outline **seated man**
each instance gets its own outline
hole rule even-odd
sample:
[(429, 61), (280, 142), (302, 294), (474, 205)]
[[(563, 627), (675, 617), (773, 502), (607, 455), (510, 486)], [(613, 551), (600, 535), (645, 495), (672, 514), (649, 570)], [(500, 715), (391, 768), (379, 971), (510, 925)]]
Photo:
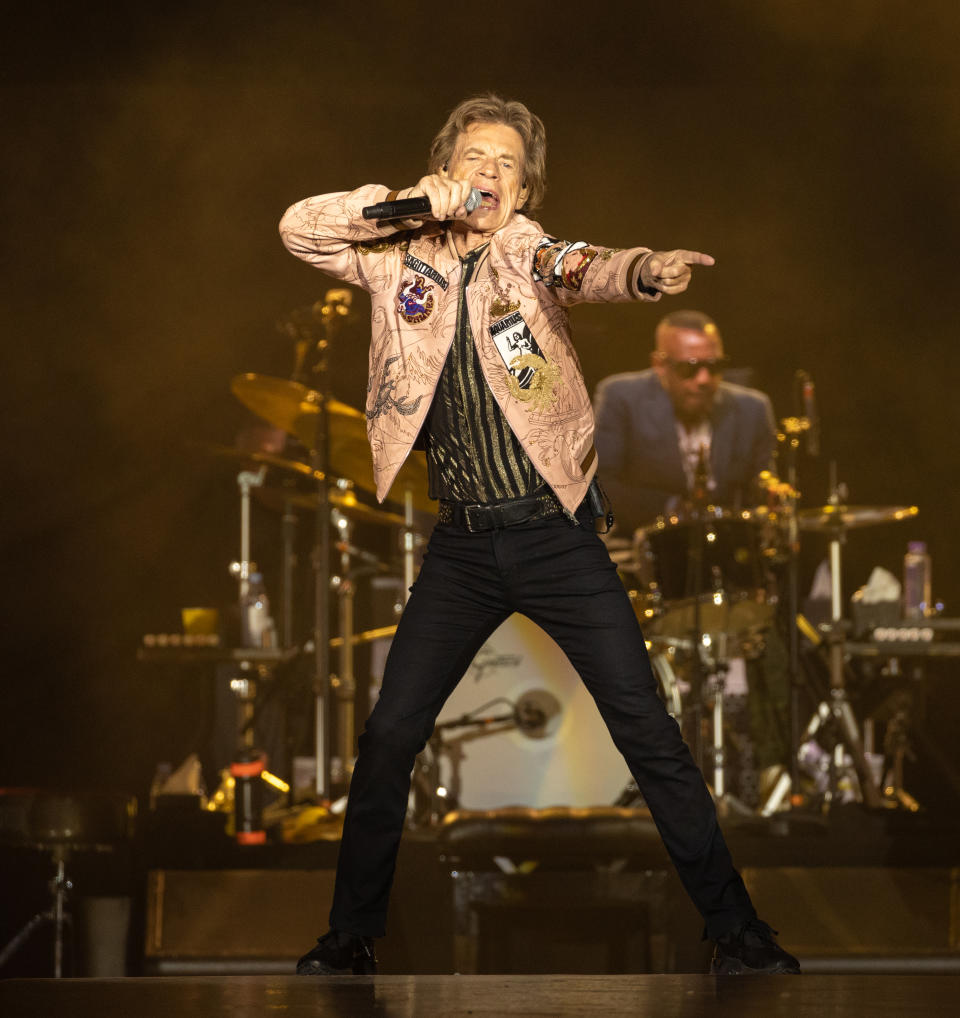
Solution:
[(750, 489), (760, 472), (771, 468), (776, 437), (771, 403), (764, 393), (720, 380), (725, 361), (721, 335), (715, 323), (703, 312), (680, 310), (666, 315), (658, 325), (650, 369), (613, 375), (600, 382), (595, 393), (596, 432), (595, 439), (603, 481), (617, 514), (617, 536), (626, 537), (661, 514), (673, 511), (692, 494), (699, 459), (703, 457), (709, 501), (724, 506), (750, 505)]

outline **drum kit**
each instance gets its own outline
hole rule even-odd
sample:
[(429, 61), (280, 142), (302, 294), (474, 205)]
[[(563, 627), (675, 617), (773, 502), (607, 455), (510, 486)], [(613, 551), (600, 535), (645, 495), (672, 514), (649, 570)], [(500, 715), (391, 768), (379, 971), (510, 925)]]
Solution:
[[(793, 790), (793, 801), (801, 802), (799, 768), (801, 745), (832, 719), (837, 729), (835, 760), (851, 757), (863, 802), (874, 808), (883, 805), (877, 779), (866, 758), (858, 724), (848, 697), (845, 680), (842, 587), (842, 548), (849, 530), (912, 519), (918, 514), (917, 506), (849, 506), (840, 497), (842, 489), (834, 481), (828, 504), (800, 509), (796, 480), (796, 447), (807, 426), (805, 419), (788, 418), (781, 422), (780, 442), (787, 445), (789, 481), (765, 471), (758, 479), (758, 504), (742, 510), (691, 500), (681, 509), (637, 530), (630, 539), (612, 538), (607, 546), (626, 586), (646, 636), (652, 665), (668, 708), (682, 727), (720, 805), (741, 806), (728, 792), (726, 734), (724, 718), (725, 680), (733, 658), (760, 659), (780, 606), (785, 605), (785, 619), (805, 621), (798, 611), (797, 578), (801, 535), (828, 537), (831, 586), (830, 624), (821, 627), (829, 653), (829, 690), (800, 734), (799, 692), (803, 684), (798, 659), (798, 625), (789, 624), (790, 736), (791, 770), (780, 769), (779, 780), (767, 790), (757, 809), (765, 817), (782, 808)], [(702, 715), (709, 709), (710, 725)]]

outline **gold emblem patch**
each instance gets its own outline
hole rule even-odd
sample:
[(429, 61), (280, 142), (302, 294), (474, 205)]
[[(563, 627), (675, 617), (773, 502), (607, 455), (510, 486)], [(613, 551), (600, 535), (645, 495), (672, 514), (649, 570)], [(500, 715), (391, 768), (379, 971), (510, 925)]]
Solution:
[[(560, 368), (555, 364), (547, 362), (543, 357), (532, 353), (525, 353), (510, 361), (507, 382), (511, 395), (523, 402), (531, 404), (529, 409), (541, 411), (548, 409), (557, 399), (559, 387), (562, 383)], [(526, 386), (521, 384), (521, 379), (526, 382)]]

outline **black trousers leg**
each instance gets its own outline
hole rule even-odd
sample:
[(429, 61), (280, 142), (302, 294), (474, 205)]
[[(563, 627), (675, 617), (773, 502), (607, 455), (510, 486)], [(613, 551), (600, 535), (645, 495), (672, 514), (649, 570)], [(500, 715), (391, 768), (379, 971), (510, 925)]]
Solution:
[(441, 707), (488, 636), (513, 610), (526, 614), (558, 642), (582, 677), (645, 798), (685, 888), (704, 917), (708, 935), (715, 938), (756, 913), (730, 857), (709, 793), (677, 726), (660, 701), (640, 629), (627, 596), (588, 516), (579, 527), (562, 518), (472, 536), (449, 526), (435, 529), (423, 566), (390, 650), (379, 700), (361, 736), (341, 846), (331, 922), (334, 927), (367, 936), (382, 936), (415, 757), (427, 741)]
[(379, 698), (358, 741), (359, 752), (351, 782), (330, 919), (330, 926), (363, 936), (384, 936), (388, 900), (408, 801), (412, 768), (431, 733), (442, 706), (487, 638), (513, 611), (503, 604), (502, 587), (492, 550), (490, 535), (467, 535), (438, 526), (431, 537), (424, 562), (402, 616), (387, 659)]
[(667, 712), (659, 695), (641, 631), (625, 590), (604, 547), (591, 526), (566, 527), (559, 521), (536, 536), (503, 531), (501, 561), (508, 564), (507, 585), (512, 605), (543, 628), (560, 645), (590, 691), (616, 745), (624, 757), (642, 793), (683, 884), (705, 920), (707, 935), (714, 938), (755, 915), (751, 900), (733, 863), (718, 823), (714, 803), (674, 719)]

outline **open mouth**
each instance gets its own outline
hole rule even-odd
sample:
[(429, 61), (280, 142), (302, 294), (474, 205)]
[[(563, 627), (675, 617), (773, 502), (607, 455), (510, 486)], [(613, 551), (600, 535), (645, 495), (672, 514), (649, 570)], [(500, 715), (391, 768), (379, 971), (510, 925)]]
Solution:
[(491, 191), (480, 188), (481, 198), (482, 196), (481, 208), (495, 209), (498, 208), (500, 203), (498, 195)]

